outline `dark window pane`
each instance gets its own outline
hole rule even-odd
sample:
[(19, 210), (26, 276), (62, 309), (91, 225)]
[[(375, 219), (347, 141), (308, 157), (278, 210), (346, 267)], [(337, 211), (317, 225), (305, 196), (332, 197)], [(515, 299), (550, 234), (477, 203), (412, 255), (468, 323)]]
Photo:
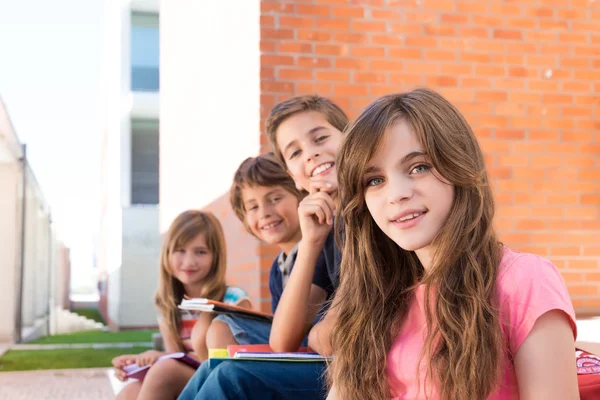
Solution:
[(131, 125), (131, 204), (158, 204), (159, 200), (159, 124), (157, 120), (132, 120)]

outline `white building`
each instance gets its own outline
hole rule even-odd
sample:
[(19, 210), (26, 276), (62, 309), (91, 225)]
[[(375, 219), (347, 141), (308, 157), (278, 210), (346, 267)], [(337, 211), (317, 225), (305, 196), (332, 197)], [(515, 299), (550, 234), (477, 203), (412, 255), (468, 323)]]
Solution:
[(21, 145), (14, 131), (5, 106), (0, 99), (0, 194), (0, 244), (0, 303), (2, 307), (0, 314), (0, 342), (20, 342), (32, 340), (41, 335), (48, 334), (50, 323), (49, 319), (51, 307), (59, 304), (58, 297), (64, 297), (63, 292), (68, 286), (68, 272), (58, 262), (69, 260), (59, 256), (59, 245), (52, 224), (50, 211), (27, 160), (25, 146)]
[(102, 143), (101, 221), (97, 246), (97, 263), (99, 271), (100, 307), (108, 325), (116, 329), (156, 326), (156, 316), (153, 305), (153, 298), (158, 278), (158, 261), (160, 246), (158, 223), (158, 199), (159, 195), (158, 178), (159, 58), (158, 1), (106, 1), (104, 65), (105, 81), (105, 124)]

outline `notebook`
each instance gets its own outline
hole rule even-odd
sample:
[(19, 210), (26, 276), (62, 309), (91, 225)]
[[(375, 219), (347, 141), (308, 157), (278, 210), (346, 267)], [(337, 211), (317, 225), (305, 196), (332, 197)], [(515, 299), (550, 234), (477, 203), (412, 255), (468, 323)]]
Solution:
[[(165, 359), (174, 359), (187, 365), (195, 369), (199, 368), (200, 362), (187, 354), (182, 352), (177, 352), (164, 355), (158, 358), (157, 361)], [(148, 371), (152, 365), (147, 365), (140, 367), (136, 363), (123, 367), (123, 370), (127, 373), (127, 377), (135, 379), (142, 381)]]
[(265, 322), (271, 323), (273, 319), (273, 315), (271, 314), (261, 312), (236, 306), (213, 300), (202, 298), (196, 298), (186, 299), (184, 298), (179, 306), (180, 309), (210, 312), (233, 315), (241, 317), (259, 320)]

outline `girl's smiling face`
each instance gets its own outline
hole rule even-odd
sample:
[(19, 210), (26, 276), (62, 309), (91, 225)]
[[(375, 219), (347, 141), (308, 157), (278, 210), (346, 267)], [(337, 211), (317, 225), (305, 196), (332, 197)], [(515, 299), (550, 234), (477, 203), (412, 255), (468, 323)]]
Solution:
[(367, 165), (363, 179), (365, 202), (374, 221), (382, 231), (404, 250), (415, 251), (424, 265), (431, 255), (429, 246), (443, 226), (453, 205), (454, 187), (439, 176), (429, 161), (421, 145), (407, 123), (400, 120), (388, 128), (379, 148)]
[(212, 268), (213, 260), (213, 254), (208, 247), (206, 241), (205, 234), (199, 234), (183, 246), (173, 248), (169, 255), (169, 259), (172, 275), (186, 287), (201, 284), (209, 274)]

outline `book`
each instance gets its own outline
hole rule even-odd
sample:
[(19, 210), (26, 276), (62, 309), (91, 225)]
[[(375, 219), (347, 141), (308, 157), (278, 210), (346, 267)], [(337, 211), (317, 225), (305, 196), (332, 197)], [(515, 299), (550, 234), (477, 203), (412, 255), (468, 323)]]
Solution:
[[(318, 354), (308, 347), (301, 347), (298, 352), (273, 352), (267, 343), (258, 345), (229, 345), (226, 353), (230, 356), (209, 356), (209, 364), (212, 369), (224, 361), (234, 361), (239, 362), (248, 361), (293, 362), (325, 362), (331, 359), (331, 357)], [(212, 349), (214, 354), (224, 354), (223, 350), (219, 351)]]
[[(200, 366), (200, 362), (187, 354), (182, 352), (175, 352), (177, 353), (172, 353), (161, 356), (155, 361), (157, 362), (164, 359), (174, 359), (196, 369)], [(152, 365), (147, 365), (139, 367), (136, 363), (123, 367), (123, 369), (126, 373), (128, 378), (132, 378), (141, 381), (143, 380), (146, 374)]]
[[(259, 352), (260, 353), (274, 353), (270, 346), (267, 344), (250, 344), (246, 345), (231, 345), (227, 346), (227, 352), (230, 357), (235, 357), (237, 353)], [(316, 353), (309, 347), (301, 347), (294, 353)]]
[(317, 353), (295, 352), (239, 352), (235, 354), (234, 358), (239, 359), (259, 359), (277, 361), (309, 360), (321, 361), (325, 361), (331, 358)]
[(179, 306), (179, 309), (209, 312), (232, 315), (247, 318), (254, 319), (265, 322), (272, 323), (273, 315), (254, 310), (244, 308), (209, 299), (201, 298), (196, 298), (186, 299), (184, 298)]

